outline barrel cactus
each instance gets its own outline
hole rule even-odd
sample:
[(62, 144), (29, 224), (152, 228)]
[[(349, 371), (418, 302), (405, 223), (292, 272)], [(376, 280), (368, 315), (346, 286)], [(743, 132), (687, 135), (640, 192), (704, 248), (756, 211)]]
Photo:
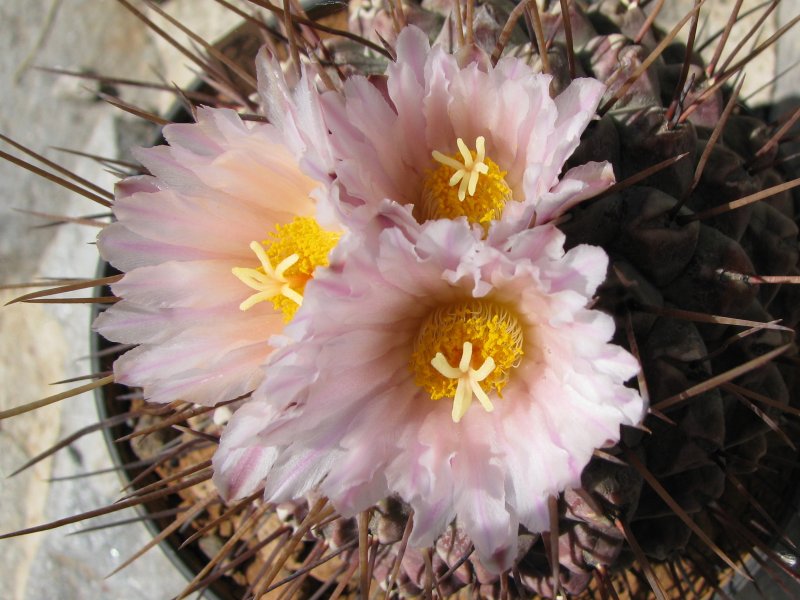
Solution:
[[(198, 533), (228, 529), (219, 548), (186, 591), (231, 577), (244, 597), (354, 595), (377, 589), (388, 598), (437, 597), (703, 598), (723, 590), (733, 576), (747, 577), (753, 560), (795, 574), (780, 557), (780, 534), (794, 500), (798, 402), (796, 329), (800, 315), (797, 177), (783, 143), (798, 113), (772, 124), (738, 100), (746, 54), (726, 60), (696, 50), (702, 1), (671, 30), (655, 19), (663, 4), (614, 0), (511, 3), (497, 0), (460, 5), (434, 0), (381, 3), (351, 0), (347, 14), (320, 28), (305, 17), (253, 0), (285, 19), (285, 38), (258, 58), (268, 109), (250, 120), (273, 122), (286, 137), (286, 156), (270, 134), (261, 136), (229, 114), (203, 108), (194, 115), (199, 123), (165, 130), (173, 149), (142, 152), (148, 178), (130, 178), (119, 186), (116, 232), (129, 227), (124, 240), (104, 231), (99, 245), (116, 260), (140, 234), (124, 203), (141, 194), (196, 194), (191, 177), (208, 185), (224, 161), (203, 160), (229, 152), (256, 169), (282, 179), (284, 193), (304, 198), (289, 209), (275, 205), (255, 214), (245, 178), (219, 186), (241, 189), (242, 204), (218, 219), (242, 223), (242, 244), (254, 237), (243, 226), (287, 210), (295, 220), (278, 224), (269, 241), (251, 243), (261, 268), (232, 267), (237, 278), (256, 292), (241, 302), (242, 311), (268, 299), (282, 318), (248, 327), (214, 371), (197, 362), (171, 380), (168, 365), (137, 365), (137, 357), (168, 342), (121, 338), (143, 344), (117, 371), (117, 381), (144, 388), (145, 397), (164, 403), (190, 398), (208, 408), (190, 408), (190, 430), (213, 445), (222, 434), (222, 446), (215, 459), (217, 485), (232, 507), (216, 506), (215, 491), (191, 484), (192, 518), (209, 513)], [(608, 165), (604, 185), (573, 193), (574, 199), (526, 214), (524, 198), (513, 210), (529, 219), (522, 229), (558, 228), (565, 252), (601, 247), (609, 265), (589, 307), (613, 318), (615, 332), (608, 346), (623, 348), (641, 369), (625, 389), (650, 407), (644, 419), (617, 418), (619, 431), (580, 465), (579, 483), (538, 499), (546, 523), (536, 529), (513, 523), (515, 542), (509, 560), (482, 553), (474, 524), (452, 518), (428, 544), (408, 543), (423, 514), (402, 493), (393, 493), (364, 509), (343, 511), (344, 501), (328, 503), (321, 480), (298, 497), (286, 499), (262, 464), (278, 462), (281, 476), (290, 481), (306, 468), (274, 455), (294, 447), (288, 440), (278, 450), (241, 442), (247, 439), (282, 435), (292, 431), (289, 412), (302, 409), (310, 393), (279, 411), (243, 398), (260, 385), (259, 366), (274, 349), (259, 344), (315, 301), (302, 296), (321, 268), (342, 276), (349, 268), (338, 253), (349, 237), (339, 231), (391, 221), (401, 230), (417, 227), (404, 222), (465, 219), (490, 240), (506, 227), (523, 236), (504, 210), (516, 185), (484, 152), (484, 137), (458, 141), (460, 156), (433, 151), (433, 159), (456, 170), (439, 181), (426, 174), (422, 199), (409, 200), (402, 215), (364, 206), (354, 188), (380, 187), (356, 169), (342, 171), (338, 144), (375, 145), (347, 119), (374, 95), (398, 111), (402, 86), (385, 75), (408, 38), (405, 27), (415, 27), (460, 64), (507, 71), (501, 84), (518, 77), (498, 60), (510, 56), (531, 72), (547, 74), (550, 97), (566, 97), (582, 77), (606, 85), (575, 146), (554, 169), (565, 177), (587, 165)], [(455, 396), (452, 417), (457, 424), (474, 403), (493, 411), (486, 389), (502, 393), (505, 373), (492, 380), (506, 352), (509, 370), (519, 365), (515, 333), (478, 368), (469, 369), (473, 345), (463, 347), (466, 363), (440, 353), (431, 361), (425, 327), (454, 318), (447, 310), (473, 314), (488, 310), (486, 302), (451, 300), (427, 320), (413, 346), (428, 353), (409, 367), (433, 400)], [(479, 216), (457, 210), (476, 187), (475, 163), (500, 182), (493, 192), (503, 201)], [(317, 226), (308, 175), (336, 190), (335, 210), (323, 217), (330, 232)], [(145, 312), (140, 275), (126, 275), (112, 290), (130, 306)], [(273, 338), (276, 366), (289, 370), (305, 366), (284, 339)], [(301, 316), (286, 333), (335, 341), (334, 335)], [(315, 263), (297, 250), (279, 250), (295, 234), (323, 248)], [(252, 99), (217, 86), (219, 102), (248, 114)], [(488, 321), (503, 321), (517, 307), (510, 291)], [(97, 321), (105, 336), (121, 335), (118, 312)], [(200, 323), (192, 343), (228, 344)], [(432, 189), (446, 188), (451, 174), (452, 206), (434, 203)], [(179, 181), (172, 167), (192, 161), (192, 176)], [(342, 80), (363, 74), (337, 105)], [(451, 381), (428, 383), (424, 362)], [(288, 376), (273, 386), (290, 395), (298, 384)], [(373, 292), (353, 278), (343, 280), (369, 300)], [(260, 348), (245, 361), (235, 352), (249, 343)], [(136, 427), (145, 432), (158, 428), (149, 414)], [(320, 276), (333, 297), (344, 285)], [(196, 470), (185, 463), (176, 477), (189, 478)], [(138, 261), (124, 259), (122, 268), (136, 274)], [(314, 426), (325, 436), (334, 415)], [(743, 3), (737, 2), (729, 18), (733, 27)], [(316, 130), (297, 128), (303, 118), (314, 122)], [(299, 163), (288, 155), (297, 150), (306, 154)], [(221, 277), (215, 288), (238, 285)], [(684, 42), (675, 41), (683, 28), (690, 32)], [(580, 413), (575, 412), (573, 428), (582, 428)], [(165, 428), (180, 420), (173, 415), (164, 419)], [(261, 500), (263, 487), (279, 490)], [(307, 68), (297, 69), (301, 51)]]
[[(550, 597), (560, 589), (571, 597), (650, 597), (700, 597), (721, 587), (755, 546), (765, 551), (780, 531), (773, 518), (786, 519), (785, 504), (796, 492), (792, 480), (795, 446), (789, 417), (797, 407), (795, 346), (798, 240), (795, 182), (774, 127), (737, 101), (737, 90), (717, 84), (738, 73), (708, 66), (690, 46), (669, 41), (667, 33), (648, 26), (647, 13), (636, 5), (605, 0), (582, 8), (570, 2), (568, 39), (559, 3), (537, 17), (548, 40), (548, 67), (556, 94), (576, 76), (589, 75), (607, 83), (606, 102), (569, 162), (575, 165), (591, 160), (609, 160), (621, 186), (574, 208), (560, 222), (569, 246), (585, 243), (602, 246), (612, 259), (608, 278), (599, 291), (597, 305), (615, 316), (618, 342), (634, 350), (641, 361), (640, 390), (646, 390), (652, 408), (642, 427), (625, 430), (621, 443), (598, 452), (582, 473), (582, 488), (565, 492), (558, 500), (557, 544), (552, 533), (536, 536), (520, 530), (521, 558), (503, 580), (470, 558), (471, 542), (457, 527), (439, 539), (429, 560), (442, 594), (473, 586), (488, 598), (504, 593)], [(475, 42), (494, 52), (513, 6), (487, 2), (475, 7)], [(425, 590), (423, 557), (406, 553), (399, 594), (412, 596)], [(504, 51), (529, 57), (534, 68), (545, 68), (536, 44), (516, 29)], [(403, 510), (377, 510), (376, 530), (400, 531), (385, 522), (402, 517)], [(435, 6), (408, 8), (421, 22)], [(446, 7), (439, 7), (440, 18), (452, 18)]]

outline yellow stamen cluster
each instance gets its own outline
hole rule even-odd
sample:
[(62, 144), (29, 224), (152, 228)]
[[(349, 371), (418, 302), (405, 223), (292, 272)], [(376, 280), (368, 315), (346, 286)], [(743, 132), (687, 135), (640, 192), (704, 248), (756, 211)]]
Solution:
[(507, 172), (501, 171), (497, 164), (485, 155), (485, 139), (481, 136), (476, 139), (476, 151), (471, 151), (460, 137), (456, 140), (459, 152), (449, 156), (434, 150), (431, 156), (439, 166), (429, 171), (424, 181), (422, 197), (416, 207), (417, 216), (422, 222), (432, 219), (466, 217), (472, 223), (479, 223), (486, 226), (493, 220), (499, 217), (505, 204), (511, 200), (512, 192), (504, 178)]
[(475, 300), (467, 302), (443, 306), (434, 311), (424, 322), (416, 339), (408, 367), (415, 378), (415, 383), (428, 392), (432, 400), (447, 398), (453, 399), (452, 419), (459, 423), (475, 396), (488, 413), (494, 408), (488, 394), (494, 392), (501, 396), (502, 389), (508, 382), (511, 370), (518, 366), (523, 355), (523, 330), (517, 319), (504, 306), (488, 301)]
[(240, 310), (247, 310), (259, 302), (270, 300), (276, 310), (283, 312), (286, 321), (290, 321), (302, 302), (305, 285), (312, 278), (315, 268), (328, 265), (328, 256), (342, 234), (322, 229), (314, 219), (309, 217), (297, 217), (288, 224), (275, 226), (275, 231), (269, 233), (267, 239), (261, 242), (253, 241), (250, 246), (261, 264), (258, 268), (238, 267), (232, 269), (233, 274), (248, 286), (257, 292), (241, 303)]

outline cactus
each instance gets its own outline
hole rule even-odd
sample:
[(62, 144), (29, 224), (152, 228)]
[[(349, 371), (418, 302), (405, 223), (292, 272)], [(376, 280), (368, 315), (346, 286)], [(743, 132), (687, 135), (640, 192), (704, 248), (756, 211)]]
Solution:
[[(448, 1), (394, 2), (384, 5), (352, 0), (347, 21), (351, 36), (331, 38), (313, 61), (336, 64), (341, 75), (367, 74), (379, 90), (400, 20), (421, 27), (432, 40), (471, 59), (469, 52), (524, 57), (533, 70), (552, 73), (551, 94), (559, 94), (575, 77), (593, 76), (609, 86), (598, 113), (565, 168), (591, 161), (610, 161), (618, 184), (558, 218), (569, 248), (584, 244), (603, 247), (611, 262), (594, 307), (615, 317), (615, 343), (628, 348), (643, 366), (637, 385), (651, 410), (640, 427), (625, 427), (619, 444), (598, 449), (581, 476), (581, 487), (551, 499), (551, 530), (538, 535), (520, 528), (515, 566), (497, 575), (476, 559), (470, 538), (454, 524), (427, 550), (407, 546), (412, 511), (399, 497), (389, 497), (356, 518), (338, 518), (315, 496), (274, 507), (260, 502), (257, 494), (231, 507), (220, 506), (204, 477), (185, 489), (168, 484), (162, 493), (202, 508), (185, 521), (218, 541), (207, 568), (187, 587), (187, 593), (225, 577), (242, 597), (260, 597), (274, 588), (297, 597), (319, 597), (326, 589), (349, 595), (381, 587), (388, 597), (473, 597), (670, 598), (704, 598), (725, 587), (733, 575), (747, 573), (752, 555), (771, 570), (791, 571), (774, 550), (796, 494), (795, 476), (798, 403), (796, 328), (800, 317), (797, 180), (783, 142), (798, 112), (779, 124), (767, 123), (740, 101), (737, 77), (748, 66), (744, 59), (722, 63), (717, 52), (707, 64), (695, 48), (702, 3), (680, 23), (691, 31), (685, 43), (647, 18), (663, 5), (612, 0), (517, 5), (503, 0), (476, 2), (457, 15)], [(157, 459), (160, 477), (188, 481), (219, 435), (227, 408), (193, 410), (186, 422), (207, 446), (195, 455), (191, 433), (180, 433), (175, 465)], [(314, 23), (297, 19), (279, 53), (290, 81), (295, 53), (321, 48)], [(171, 426), (181, 411), (156, 414), (140, 399), (132, 404), (139, 432)], [(218, 102), (251, 111), (248, 94), (217, 85)], [(144, 446), (137, 450), (141, 458), (164, 455)], [(250, 531), (236, 543), (234, 531)], [(458, 27), (469, 31), (464, 44)], [(237, 567), (227, 574), (225, 560)], [(248, 27), (264, 25), (252, 17)], [(729, 23), (737, 21), (738, 2)], [(339, 14), (333, 28), (344, 27)]]

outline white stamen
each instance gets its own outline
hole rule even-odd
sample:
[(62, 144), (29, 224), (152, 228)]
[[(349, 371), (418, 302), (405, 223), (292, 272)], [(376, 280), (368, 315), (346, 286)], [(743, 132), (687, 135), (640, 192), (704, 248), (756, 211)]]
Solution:
[(251, 250), (255, 253), (260, 262), (264, 272), (252, 268), (234, 267), (231, 272), (245, 284), (258, 292), (252, 295), (239, 305), (240, 310), (245, 311), (259, 302), (268, 300), (276, 296), (283, 295), (301, 306), (303, 299), (302, 295), (290, 287), (290, 283), (285, 275), (285, 271), (299, 261), (299, 254), (293, 254), (285, 258), (274, 268), (271, 263), (262, 244), (254, 240), (250, 245)]
[(457, 138), (457, 144), (463, 159), (463, 164), (454, 159), (435, 150), (432, 153), (433, 158), (438, 162), (456, 170), (448, 182), (451, 187), (459, 184), (458, 197), (462, 203), (467, 195), (474, 196), (480, 174), (488, 174), (489, 166), (484, 162), (485, 156), (485, 139), (482, 135), (476, 139), (476, 156), (473, 160), (472, 155), (462, 138)]
[(462, 354), (458, 367), (453, 367), (442, 353), (438, 352), (431, 361), (431, 365), (444, 377), (458, 380), (453, 401), (452, 417), (454, 422), (458, 423), (469, 408), (474, 395), (483, 407), (487, 412), (492, 412), (494, 407), (486, 392), (482, 389), (479, 383), (487, 378), (495, 368), (495, 362), (492, 357), (487, 357), (478, 369), (472, 369), (470, 366), (473, 350), (471, 342), (463, 342)]

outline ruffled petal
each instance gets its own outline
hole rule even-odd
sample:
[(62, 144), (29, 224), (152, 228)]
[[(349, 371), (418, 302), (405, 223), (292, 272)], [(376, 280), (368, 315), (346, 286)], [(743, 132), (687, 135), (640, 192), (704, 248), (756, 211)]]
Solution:
[(213, 457), (214, 483), (221, 496), (228, 502), (249, 496), (262, 486), (264, 481), (277, 456), (277, 450), (257, 443), (257, 436), (264, 423), (275, 417), (275, 411), (269, 403), (253, 401), (246, 404), (236, 411), (226, 426), (225, 435)]
[(233, 110), (199, 108), (196, 123), (166, 125), (163, 133), (170, 145), (139, 150), (137, 156), (152, 175), (126, 179), (118, 185), (114, 213), (118, 221), (104, 228), (97, 240), (101, 254), (126, 275), (111, 287), (123, 301), (107, 309), (94, 326), (110, 339), (128, 344), (141, 344), (114, 362), (115, 379), (120, 383), (143, 388), (145, 397), (154, 402), (181, 400), (211, 405), (252, 392), (262, 379), (261, 365), (273, 350), (267, 341), (282, 330), (285, 319), (267, 302), (258, 303), (245, 312), (238, 308), (254, 291), (232, 274), (233, 267), (259, 267), (259, 261), (249, 246), (298, 217), (314, 217), (318, 203), (328, 201), (319, 183), (301, 172), (297, 159), (286, 145), (280, 130), (271, 124), (245, 122)]
[[(301, 316), (285, 332), (284, 344), (269, 360), (264, 381), (255, 394), (258, 401), (272, 404), (276, 417), (253, 429), (243, 447), (273, 448), (277, 458), (264, 479), (266, 499), (278, 502), (313, 492), (325, 494), (340, 513), (351, 516), (385, 496), (398, 495), (415, 510), (410, 544), (430, 546), (452, 521), (472, 539), (481, 562), (493, 573), (508, 568), (516, 557), (518, 528), (521, 523), (535, 533), (549, 528), (548, 498), (580, 483), (580, 475), (595, 449), (620, 438), (620, 425), (637, 423), (644, 411), (642, 398), (624, 383), (639, 367), (627, 352), (608, 343), (613, 333), (613, 319), (586, 308), (605, 273), (607, 258), (602, 251), (584, 246), (564, 253), (564, 235), (552, 226), (538, 227), (507, 238), (500, 247), (482, 238), (481, 230), (461, 221), (440, 220), (415, 226), (393, 226), (368, 236), (351, 235), (345, 242), (346, 259), (323, 271), (308, 286)], [(527, 345), (520, 365), (511, 371), (502, 398), (492, 392), (493, 412), (487, 412), (474, 401), (458, 424), (452, 421), (452, 399), (433, 400), (416, 382), (409, 361), (423, 321), (435, 309), (480, 298), (501, 305), (518, 314)], [(576, 415), (580, 415), (582, 427), (574, 427)]]
[(455, 501), (458, 524), (468, 535), (474, 544), (480, 561), (494, 572), (500, 572), (510, 567), (517, 552), (518, 523), (515, 512), (509, 510), (505, 493), (507, 472), (495, 450), (485, 437), (485, 425), (482, 420), (483, 415), (473, 411), (464, 422), (464, 430), (460, 446), (450, 462), (454, 481), (458, 482)]
[(314, 88), (313, 75), (309, 73), (306, 65), (301, 65), (301, 77), (294, 89), (290, 89), (279, 63), (262, 48), (256, 60), (259, 92), (263, 102), (265, 112), (270, 122), (281, 132), (282, 138), (304, 172), (317, 181), (326, 183), (330, 181), (335, 159), (330, 143), (328, 130), (322, 108), (322, 95)]
[(201, 348), (181, 342), (152, 346), (141, 346), (126, 353), (114, 362), (115, 381), (124, 385), (142, 387), (146, 398), (155, 403), (167, 403), (180, 400), (211, 406), (243, 395), (254, 389), (260, 382), (262, 374), (259, 368), (269, 354), (269, 347), (262, 342), (254, 343), (222, 352), (211, 345)]
[(232, 274), (231, 270), (234, 265), (230, 260), (203, 260), (205, 261), (164, 262), (160, 264), (136, 269), (128, 273), (118, 282), (112, 285), (112, 289), (116, 295), (137, 304), (153, 307), (173, 308), (182, 307), (207, 308), (219, 306), (237, 307), (249, 294), (249, 290)]
[(584, 200), (596, 196), (607, 189), (616, 182), (612, 166), (607, 162), (591, 162), (573, 168), (568, 171), (551, 191), (544, 194), (536, 205), (536, 216), (538, 222), (547, 222), (553, 220)]
[(552, 179), (549, 183), (549, 188), (556, 183), (556, 177), (569, 156), (574, 152), (580, 142), (581, 135), (593, 117), (606, 88), (602, 82), (591, 78), (579, 78), (572, 81), (566, 89), (554, 99), (558, 113), (551, 140), (552, 146), (552, 159), (548, 162)]
[(594, 115), (605, 85), (593, 79), (576, 79), (554, 100), (550, 95), (551, 76), (533, 73), (522, 59), (507, 56), (494, 67), (473, 61), (460, 65), (456, 57), (437, 45), (430, 48), (424, 32), (410, 25), (401, 31), (397, 40), (397, 60), (387, 68), (386, 81), (390, 103), (379, 88), (363, 77), (348, 78), (341, 97), (330, 94), (320, 103), (338, 161), (334, 165), (340, 210), (346, 220), (352, 217), (351, 207), (366, 207), (369, 217), (376, 215), (376, 205), (387, 199), (412, 206), (423, 198), (426, 173), (438, 167), (432, 152), (455, 153), (458, 138), (471, 147), (480, 136), (485, 139), (486, 155), (498, 165), (511, 192), (511, 199), (502, 215), (502, 225), (495, 228), (495, 237), (510, 236), (529, 226), (535, 214), (537, 224), (548, 222), (581, 200), (600, 192), (613, 182), (611, 170), (578, 166), (559, 183), (559, 175), (566, 161), (577, 147), (581, 134)]
[(121, 271), (130, 271), (140, 267), (156, 265), (162, 262), (171, 260), (184, 261), (220, 258), (213, 250), (178, 245), (156, 241), (137, 234), (132, 231), (124, 224), (116, 222), (110, 224), (101, 231), (97, 239), (97, 245), (102, 258)]

